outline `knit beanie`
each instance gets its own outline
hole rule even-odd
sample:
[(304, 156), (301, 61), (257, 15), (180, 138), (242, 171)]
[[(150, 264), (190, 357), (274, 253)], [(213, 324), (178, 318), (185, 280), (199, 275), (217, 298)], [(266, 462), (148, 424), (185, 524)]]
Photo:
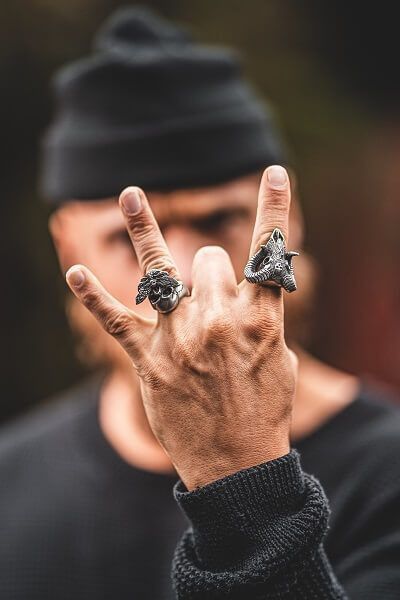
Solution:
[(117, 10), (95, 36), (93, 53), (88, 57), (63, 67), (54, 79), (56, 115), (43, 140), (42, 189), (45, 196), (54, 203), (69, 199), (89, 200), (117, 196), (126, 185), (138, 185), (149, 191), (160, 191), (207, 186), (228, 181), (275, 163), (285, 163), (281, 140), (266, 106), (262, 104), (242, 77), (237, 54), (225, 49), (199, 45), (184, 31), (146, 9), (129, 7)]

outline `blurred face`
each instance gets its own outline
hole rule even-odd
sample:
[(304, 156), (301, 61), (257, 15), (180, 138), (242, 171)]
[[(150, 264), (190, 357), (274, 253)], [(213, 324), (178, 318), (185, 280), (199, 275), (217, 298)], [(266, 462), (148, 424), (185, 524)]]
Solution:
[[(148, 194), (151, 206), (171, 252), (178, 266), (183, 280), (191, 287), (191, 266), (195, 252), (201, 247), (207, 245), (220, 245), (229, 253), (239, 282), (243, 277), (243, 268), (248, 258), (257, 205), (257, 198), (260, 174), (241, 178), (223, 185), (203, 189)], [(154, 312), (148, 301), (136, 307), (134, 302), (138, 280), (144, 275), (139, 269), (133, 248), (129, 239), (117, 201), (113, 198), (89, 202), (71, 201), (62, 206), (51, 218), (50, 227), (63, 273), (74, 263), (83, 263), (92, 270), (110, 293), (127, 306), (145, 316), (154, 317)], [(123, 359), (115, 342), (104, 334), (92, 317), (80, 304), (70, 299), (69, 314), (73, 326), (86, 341), (85, 352), (93, 355), (96, 362), (115, 362)], [(291, 219), (290, 248), (299, 248), (301, 244), (302, 229), (298, 211), (294, 202)]]

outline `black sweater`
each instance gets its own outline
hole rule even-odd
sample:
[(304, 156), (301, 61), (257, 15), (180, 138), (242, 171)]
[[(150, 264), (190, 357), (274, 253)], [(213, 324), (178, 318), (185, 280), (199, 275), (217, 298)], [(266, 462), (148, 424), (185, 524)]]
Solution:
[[(187, 525), (170, 491), (177, 477), (151, 474), (129, 466), (117, 456), (102, 436), (97, 417), (98, 383), (87, 385), (16, 423), (4, 428), (0, 439), (0, 600), (161, 600), (173, 598), (169, 575), (174, 548), (181, 537), (173, 562), (173, 575), (178, 598), (185, 600), (191, 598), (295, 599), (310, 600), (338, 598), (391, 600), (400, 598), (400, 410), (377, 399), (364, 388), (356, 400), (313, 434), (296, 445), (297, 450), (283, 458), (248, 469), (190, 493), (178, 482), (174, 495), (190, 521), (191, 528), (181, 536)], [(326, 534), (329, 502), (331, 510), (330, 526)]]

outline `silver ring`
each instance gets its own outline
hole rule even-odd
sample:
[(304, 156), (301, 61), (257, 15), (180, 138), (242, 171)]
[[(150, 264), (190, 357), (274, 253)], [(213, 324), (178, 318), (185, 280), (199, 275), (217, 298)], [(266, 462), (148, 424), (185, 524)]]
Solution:
[(296, 291), (297, 287), (292, 264), (292, 258), (300, 253), (291, 251), (287, 252), (286, 250), (284, 237), (280, 229), (275, 228), (272, 233), (266, 244), (261, 246), (259, 251), (249, 259), (244, 270), (244, 275), (247, 281), (258, 284), (267, 285), (277, 285), (284, 288), (288, 292)]
[(148, 297), (153, 309), (163, 314), (168, 313), (175, 309), (182, 297), (190, 295), (189, 289), (180, 281), (172, 277), (165, 271), (155, 269), (151, 269), (140, 281), (138, 285), (138, 293), (135, 300), (138, 305)]

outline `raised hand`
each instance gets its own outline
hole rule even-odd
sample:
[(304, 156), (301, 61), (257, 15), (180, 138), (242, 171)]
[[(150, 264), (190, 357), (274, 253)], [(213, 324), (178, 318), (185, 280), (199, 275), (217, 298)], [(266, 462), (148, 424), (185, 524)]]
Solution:
[[(75, 265), (67, 272), (67, 281), (75, 295), (96, 317), (107, 332), (116, 338), (129, 355), (140, 379), (143, 402), (153, 432), (170, 457), (187, 489), (193, 489), (247, 467), (280, 457), (289, 451), (289, 431), (296, 376), (296, 360), (284, 341), (282, 288), (254, 285), (243, 279), (238, 286), (229, 255), (220, 247), (208, 246), (200, 249), (195, 256), (192, 269), (193, 287), (191, 297), (183, 297), (174, 311), (167, 314), (155, 313), (155, 320), (144, 319), (114, 299), (85, 266)], [(144, 274), (151, 269), (161, 269), (180, 281), (179, 271), (170, 254), (144, 193), (138, 188), (130, 187), (121, 192), (120, 203), (137, 257)], [(275, 227), (279, 228), (287, 239), (290, 198), (290, 183), (285, 169), (276, 166), (267, 168), (261, 180), (256, 221), (250, 251), (251, 256), (266, 242)]]

